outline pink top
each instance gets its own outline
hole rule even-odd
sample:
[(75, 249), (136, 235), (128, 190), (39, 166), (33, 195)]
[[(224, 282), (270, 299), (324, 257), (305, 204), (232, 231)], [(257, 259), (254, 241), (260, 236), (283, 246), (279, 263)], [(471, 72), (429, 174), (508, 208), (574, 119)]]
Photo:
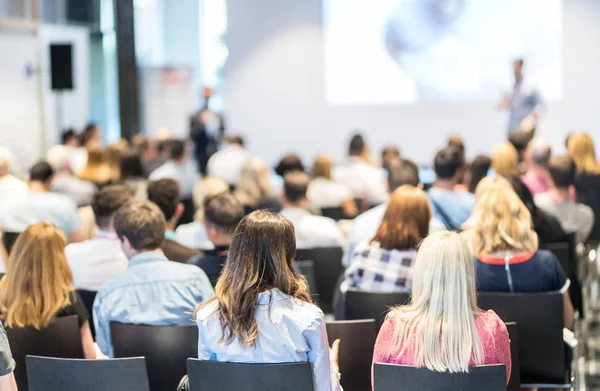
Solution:
[[(475, 320), (477, 330), (482, 344), (484, 356), (483, 364), (504, 364), (506, 368), (506, 378), (507, 384), (510, 377), (511, 367), (510, 342), (507, 329), (503, 322), (494, 311), (490, 310), (478, 316)], [(407, 347), (401, 357), (393, 356), (392, 350), (397, 324), (396, 320), (392, 318), (387, 318), (381, 328), (378, 335), (374, 350), (373, 363), (388, 363), (402, 365), (414, 365), (414, 345)], [(475, 367), (475, 363), (471, 360), (470, 365)]]

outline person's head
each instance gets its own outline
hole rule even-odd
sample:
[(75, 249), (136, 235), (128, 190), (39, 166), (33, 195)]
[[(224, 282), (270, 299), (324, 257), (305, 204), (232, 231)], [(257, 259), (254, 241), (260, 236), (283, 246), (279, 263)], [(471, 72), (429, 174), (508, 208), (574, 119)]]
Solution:
[(438, 180), (458, 181), (462, 174), (463, 164), (464, 164), (462, 156), (459, 150), (453, 147), (445, 147), (436, 154), (434, 162), (434, 169)]
[(204, 213), (204, 219), (209, 240), (216, 245), (230, 245), (232, 240), (235, 229), (244, 216), (244, 208), (230, 192), (220, 193), (206, 199), (203, 207)]
[(387, 250), (399, 250), (399, 251), (416, 249), (417, 246), (421, 241), (429, 232), (429, 225), (431, 218), (431, 212), (428, 199), (426, 193), (419, 188), (408, 185), (404, 185), (394, 191), (390, 199), (381, 224), (371, 241), (379, 243), (381, 247)]
[(69, 157), (70, 153), (68, 147), (64, 145), (55, 145), (49, 149), (46, 153), (46, 160), (56, 172), (67, 171), (71, 171), (71, 166)]
[(0, 177), (10, 174), (13, 163), (13, 156), (11, 152), (7, 147), (1, 146), (0, 147)]
[(106, 161), (111, 172), (111, 179), (115, 180), (119, 180), (121, 176), (120, 168), (121, 166), (121, 160), (124, 152), (122, 146), (118, 142), (109, 146), (105, 149)]
[(332, 162), (331, 158), (327, 155), (319, 155), (315, 158), (311, 172), (313, 178), (323, 178), (331, 180), (332, 176), (331, 177), (332, 167)]
[(465, 146), (464, 142), (461, 137), (457, 136), (452, 136), (448, 138), (448, 141), (447, 146), (449, 147), (453, 147), (459, 150), (459, 151), (463, 156), (464, 158), (465, 154)]
[(491, 166), (497, 175), (508, 177), (509, 176), (519, 176), (519, 160), (517, 151), (512, 144), (507, 142), (507, 143), (498, 144), (493, 148), (491, 158)]
[(102, 147), (102, 142), (101, 138), (102, 138), (100, 127), (95, 123), (89, 123), (82, 131), (79, 137), (79, 144), (83, 147), (87, 149), (96, 149)]
[(570, 157), (566, 156), (555, 156), (550, 159), (548, 167), (551, 177), (553, 181), (554, 185), (557, 189), (566, 190), (575, 183), (576, 171), (575, 165)]
[(310, 182), (310, 176), (303, 172), (295, 171), (285, 175), (284, 180), (284, 198), (287, 206), (304, 208), (308, 205), (307, 192)]
[(121, 243), (121, 247), (125, 255), (130, 259), (137, 254), (144, 252), (154, 251), (160, 249), (164, 239), (166, 222), (162, 211), (153, 203), (149, 201), (134, 201), (132, 200), (121, 206), (114, 215), (113, 222), (114, 229)]
[(62, 145), (69, 147), (78, 147), (79, 145), (79, 140), (77, 135), (73, 129), (69, 129), (62, 133)]
[(134, 196), (133, 191), (128, 187), (124, 185), (109, 185), (96, 192), (93, 197), (91, 205), (93, 211), (96, 224), (100, 230), (109, 231), (113, 231), (113, 219), (116, 212), (119, 208), (127, 202), (132, 200)]
[(532, 132), (522, 131), (524, 130), (520, 130), (511, 133), (508, 138), (508, 142), (513, 145), (517, 152), (519, 162), (523, 161), (526, 149), (528, 145), (532, 138)]
[(185, 160), (186, 154), (186, 148), (185, 144), (182, 140), (176, 139), (171, 139), (168, 143), (168, 154), (170, 160), (177, 162), (181, 162)]
[(530, 167), (547, 168), (550, 159), (551, 153), (551, 147), (549, 143), (545, 140), (540, 138), (534, 138), (528, 145), (525, 154), (526, 160)]
[(39, 329), (48, 326), (54, 319), (59, 311), (70, 304), (69, 293), (74, 290), (72, 273), (65, 256), (66, 239), (63, 232), (47, 221), (28, 226), (18, 237), (11, 251), (6, 267), (6, 274), (0, 282), (0, 309), (1, 317), (5, 325), (9, 327), (19, 327), (32, 326)]
[(178, 182), (173, 179), (167, 178), (149, 182), (147, 189), (148, 200), (157, 205), (160, 210), (161, 210), (170, 229), (174, 229), (177, 222), (183, 213), (184, 207), (180, 200), (180, 186)]
[(349, 144), (349, 148), (348, 150), (349, 156), (364, 157), (364, 156), (366, 152), (366, 145), (363, 136), (360, 134), (356, 134), (352, 136), (352, 137)]
[(222, 343), (228, 344), (236, 340), (243, 346), (252, 347), (256, 346), (259, 332), (255, 317), (256, 310), (259, 303), (259, 294), (271, 290), (276, 289), (298, 300), (311, 302), (306, 280), (294, 271), (293, 264), (296, 254), (296, 243), (294, 225), (283, 216), (265, 211), (256, 211), (242, 219), (236, 228), (222, 275), (215, 288), (215, 298), (201, 304), (200, 308), (215, 301), (219, 302), (216, 314), (220, 319), (223, 330)]
[(266, 199), (274, 195), (274, 190), (270, 180), (271, 170), (265, 161), (257, 157), (250, 157), (244, 164), (242, 168), (239, 181), (236, 187), (235, 195), (243, 205), (254, 207)]
[[(203, 209), (204, 203), (207, 198), (221, 193), (228, 192), (230, 189), (229, 185), (223, 180), (219, 178), (213, 177), (205, 177), (196, 183), (193, 188), (192, 197), (194, 206), (199, 213)], [(194, 219), (198, 220), (203, 216), (197, 214)]]
[(411, 305), (394, 308), (387, 316), (396, 320), (398, 324), (392, 346), (399, 356), (403, 354), (407, 346), (414, 344), (414, 365), (441, 372), (467, 372), (472, 358), (476, 365), (483, 364), (484, 355), (474, 318), (481, 313), (477, 305), (474, 263), (471, 251), (459, 234), (448, 231), (434, 233), (425, 238), (418, 249), (413, 275)]
[(132, 139), (132, 149), (137, 152), (141, 159), (144, 163), (153, 161), (158, 158), (159, 152), (155, 142), (146, 138), (143, 134), (139, 133), (134, 135)]
[(245, 146), (245, 142), (242, 136), (237, 135), (227, 136), (226, 140), (229, 145), (233, 145), (241, 147), (243, 147)]
[(295, 154), (288, 154), (282, 158), (275, 168), (275, 173), (282, 177), (291, 172), (296, 171), (304, 172), (305, 168), (299, 156)]
[(78, 174), (81, 179), (100, 184), (106, 183), (112, 178), (113, 172), (107, 162), (107, 155), (103, 149), (97, 148), (92, 148), (88, 150), (87, 156), (88, 155), (86, 164), (83, 170)]
[(387, 145), (389, 146), (385, 146), (382, 150), (381, 159), (381, 164), (384, 169), (388, 170), (390, 164), (393, 160), (400, 159), (401, 157), (399, 149), (396, 146), (392, 145)]
[(420, 186), (419, 173), (419, 167), (413, 162), (406, 159), (395, 159), (389, 162), (388, 170), (388, 187), (390, 192), (393, 192), (400, 187), (404, 185), (408, 185), (416, 187)]
[(568, 145), (568, 154), (573, 160), (579, 173), (596, 174), (600, 174), (600, 166), (598, 163), (595, 151), (594, 143), (592, 137), (586, 133), (575, 133), (569, 138)]
[(139, 153), (132, 150), (132, 151), (126, 153), (121, 157), (119, 170), (120, 174), (120, 180), (134, 179), (145, 178), (145, 174), (140, 155)]
[(513, 71), (516, 79), (520, 79), (522, 76), (522, 72), (524, 63), (524, 59), (520, 58), (518, 58), (513, 61)]
[(29, 181), (30, 185), (34, 183), (42, 185), (48, 192), (51, 188), (51, 186), (54, 175), (54, 171), (50, 165), (45, 161), (40, 161), (32, 166), (29, 171)]
[(470, 173), (469, 192), (474, 193), (478, 185), (482, 179), (486, 177), (488, 173), (491, 166), (491, 160), (489, 156), (483, 155), (477, 155), (473, 160), (470, 165)]

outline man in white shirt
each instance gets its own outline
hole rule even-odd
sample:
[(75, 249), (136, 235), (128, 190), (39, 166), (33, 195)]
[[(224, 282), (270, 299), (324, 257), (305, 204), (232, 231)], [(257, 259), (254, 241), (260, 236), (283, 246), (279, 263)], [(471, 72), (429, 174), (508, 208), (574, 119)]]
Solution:
[(121, 243), (116, 235), (113, 225), (113, 219), (116, 212), (122, 205), (134, 198), (134, 192), (125, 185), (112, 185), (103, 188), (94, 195), (91, 207), (94, 213), (95, 220), (98, 230), (93, 238), (83, 242), (70, 244), (65, 249), (67, 261), (72, 271), (75, 288), (85, 290), (97, 292), (105, 283), (125, 270), (129, 262), (121, 247)]
[(52, 167), (55, 172), (54, 179), (52, 185), (52, 191), (56, 193), (63, 194), (73, 199), (78, 206), (85, 206), (90, 205), (97, 187), (92, 183), (78, 178), (73, 174), (69, 157), (70, 152), (69, 147), (62, 145), (56, 145), (48, 150), (46, 156), (48, 162)]
[(201, 178), (188, 155), (184, 141), (174, 139), (168, 142), (168, 152), (169, 160), (159, 167), (150, 174), (148, 180), (155, 181), (168, 178), (176, 180), (180, 186), (180, 195), (182, 199), (191, 199), (194, 186)]
[(312, 215), (307, 209), (309, 202), (306, 195), (308, 186), (310, 182), (310, 177), (306, 173), (295, 171), (285, 175), (284, 182), (284, 207), (281, 214), (292, 222), (295, 228), (297, 248), (302, 249), (325, 247), (338, 247), (344, 244), (343, 236), (334, 220), (325, 217)]
[(244, 146), (244, 140), (239, 136), (232, 136), (227, 139), (227, 145), (221, 150), (212, 155), (208, 161), (207, 168), (207, 172), (209, 176), (218, 178), (223, 180), (229, 184), (234, 186), (238, 183), (241, 173), (242, 168), (246, 161), (250, 157)]
[(25, 181), (20, 180), (11, 174), (11, 170), (13, 162), (13, 158), (12, 154), (8, 148), (0, 146), (0, 199), (6, 199), (12, 196), (18, 196), (27, 193), (27, 185)]

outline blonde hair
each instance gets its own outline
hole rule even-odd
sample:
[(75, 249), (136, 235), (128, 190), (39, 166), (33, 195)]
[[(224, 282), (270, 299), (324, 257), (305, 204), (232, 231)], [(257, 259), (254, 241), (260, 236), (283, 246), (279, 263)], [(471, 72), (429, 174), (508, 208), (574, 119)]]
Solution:
[(263, 201), (274, 194), (274, 190), (270, 182), (270, 168), (263, 160), (257, 157), (252, 157), (247, 160), (242, 169), (239, 181), (236, 188), (235, 195), (239, 202), (250, 207), (256, 207)]
[(86, 164), (83, 170), (78, 175), (80, 179), (99, 184), (103, 184), (109, 181), (112, 177), (112, 173), (110, 165), (107, 162), (107, 157), (104, 150), (99, 148), (93, 148), (89, 150)]
[(577, 133), (570, 136), (568, 142), (568, 153), (574, 162), (579, 173), (600, 174), (600, 166), (597, 160), (593, 140), (589, 134), (585, 133)]
[(529, 251), (538, 249), (538, 236), (534, 230), (530, 212), (505, 178), (484, 178), (476, 190), (476, 203), (472, 215), (473, 227), (464, 233), (473, 252), (477, 256), (487, 255), (499, 251)]
[(491, 160), (492, 160), (491, 167), (496, 173), (497, 175), (506, 176), (519, 176), (519, 159), (517, 150), (511, 143), (507, 142), (495, 146), (492, 151)]
[(6, 274), (0, 282), (0, 307), (1, 317), (7, 327), (19, 327), (32, 326), (38, 329), (48, 326), (55, 318), (58, 312), (71, 303), (69, 294), (74, 290), (72, 273), (67, 262), (64, 252), (66, 241), (63, 233), (52, 224), (47, 222), (42, 222), (30, 226), (18, 236), (8, 259)]
[(228, 184), (221, 179), (214, 177), (206, 177), (199, 181), (194, 185), (192, 198), (196, 211), (194, 218), (197, 221), (202, 221), (204, 217), (203, 213), (204, 205), (204, 201), (208, 198), (221, 193), (229, 192), (230, 189)]
[(413, 340), (414, 346), (414, 365), (441, 372), (468, 372), (471, 359), (478, 365), (483, 363), (484, 355), (474, 318), (482, 313), (476, 302), (475, 276), (473, 259), (468, 247), (457, 233), (446, 231), (431, 234), (423, 241), (418, 249), (413, 276), (412, 299), (410, 305), (397, 307), (388, 314), (388, 318), (394, 318), (398, 324), (393, 344), (393, 350), (400, 357)]
[(313, 178), (318, 178), (320, 177), (331, 180), (332, 162), (331, 158), (327, 155), (318, 155), (315, 159), (313, 165), (311, 173)]

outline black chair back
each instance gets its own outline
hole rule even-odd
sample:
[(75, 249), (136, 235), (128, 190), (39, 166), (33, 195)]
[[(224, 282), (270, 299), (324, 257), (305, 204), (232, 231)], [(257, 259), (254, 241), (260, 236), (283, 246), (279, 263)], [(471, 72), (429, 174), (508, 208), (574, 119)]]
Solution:
[(14, 244), (20, 233), (18, 232), (4, 232), (3, 236), (2, 237), (3, 243), (8, 254), (9, 252), (9, 255), (11, 251)]
[(316, 285), (319, 296), (317, 301), (321, 309), (326, 313), (332, 312), (334, 292), (336, 288), (336, 284), (340, 275), (344, 270), (342, 263), (343, 250), (339, 247), (328, 247), (326, 248), (298, 249), (296, 256), (297, 260), (310, 260), (314, 261), (314, 265)]
[(400, 305), (410, 304), (410, 293), (396, 293), (368, 292), (351, 289), (346, 292), (345, 305), (346, 318), (349, 320), (366, 319), (375, 319), (377, 331), (378, 332), (390, 308)]
[(14, 373), (17, 382), (18, 390), (23, 391), (28, 391), (28, 381), (26, 367), (26, 356), (31, 355), (64, 358), (84, 358), (79, 323), (76, 315), (56, 318), (48, 327), (40, 330), (30, 326), (22, 328), (12, 327), (6, 327), (6, 332), (16, 366)]
[(341, 381), (341, 383), (345, 391), (360, 391), (369, 390), (371, 386), (371, 373), (372, 361), (376, 336), (375, 320), (371, 319), (366, 320), (342, 321), (331, 322), (326, 325), (329, 343), (333, 343), (336, 339), (340, 339), (339, 363), (340, 371), (343, 375)]
[(89, 324), (92, 335), (95, 340), (95, 329), (93, 317), (93, 306), (97, 291), (77, 290), (77, 292), (81, 298), (90, 316)]
[(513, 364), (513, 372), (520, 369), (521, 385), (528, 384), (565, 384), (566, 367), (565, 362), (565, 347), (563, 341), (563, 296), (558, 292), (517, 294), (480, 292), (478, 297), (480, 309), (493, 309), (504, 322), (516, 322), (518, 331), (519, 349), (519, 368)]
[(187, 365), (190, 387), (190, 391), (282, 391), (314, 391), (312, 373), (310, 364), (306, 362), (300, 363), (264, 364), (244, 364), (188, 359)]
[(298, 270), (306, 280), (308, 284), (312, 300), (316, 302), (318, 301), (319, 296), (316, 281), (314, 266), (314, 262), (311, 260), (302, 260), (294, 262)]
[(321, 210), (321, 214), (322, 216), (330, 218), (336, 221), (342, 220), (348, 218), (345, 214), (344, 212), (344, 208), (342, 207), (328, 207), (326, 208), (322, 208)]
[(520, 382), (519, 359), (519, 341), (517, 324), (514, 322), (509, 322), (505, 324), (508, 332), (510, 341), (511, 357), (511, 366), (512, 368), (509, 381), (507, 387), (507, 391), (520, 391)]
[(191, 198), (184, 198), (179, 201), (184, 205), (184, 209), (183, 213), (179, 219), (177, 223), (177, 226), (190, 223), (194, 221), (195, 208), (194, 206), (193, 199)]
[(504, 365), (479, 366), (470, 368), (468, 373), (459, 373), (437, 372), (431, 371), (426, 368), (418, 368), (407, 366), (376, 363), (374, 367), (374, 391), (396, 391), (400, 390), (425, 391), (506, 391), (506, 370)]
[(191, 357), (197, 357), (198, 351), (198, 329), (196, 325), (151, 326), (145, 325), (127, 324), (111, 322), (111, 338), (115, 357), (136, 357), (141, 356), (146, 357), (151, 391), (175, 390), (181, 379), (186, 373), (186, 360)]
[(84, 390), (105, 391), (149, 391), (148, 381), (145, 361), (143, 357), (123, 359), (101, 360), (62, 359), (33, 356), (28, 356), (26, 360), (30, 391), (80, 391)]

